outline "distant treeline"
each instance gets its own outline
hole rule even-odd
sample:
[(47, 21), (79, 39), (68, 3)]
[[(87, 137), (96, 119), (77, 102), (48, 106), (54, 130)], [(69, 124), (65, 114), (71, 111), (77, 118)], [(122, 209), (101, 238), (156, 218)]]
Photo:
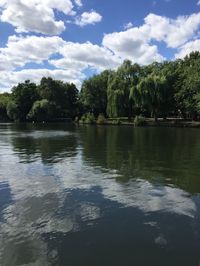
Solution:
[(12, 88), (12, 93), (0, 93), (0, 120), (29, 121), (54, 121), (64, 118), (79, 119), (91, 121), (100, 115), (111, 118), (140, 116), (157, 118), (178, 117), (190, 119), (200, 119), (200, 52), (193, 52), (182, 60), (171, 61), (167, 61), (160, 63), (153, 63), (147, 66), (141, 66), (126, 59), (121, 66), (116, 70), (107, 70), (84, 81), (80, 93), (74, 84), (65, 83), (61, 81), (50, 78), (43, 78), (38, 86), (30, 81), (26, 81)]

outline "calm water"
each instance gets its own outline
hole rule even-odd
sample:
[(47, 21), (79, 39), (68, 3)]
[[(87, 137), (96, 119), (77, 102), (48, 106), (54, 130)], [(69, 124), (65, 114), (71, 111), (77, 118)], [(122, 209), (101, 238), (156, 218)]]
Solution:
[(200, 266), (200, 129), (148, 128), (110, 127), (80, 127), (60, 125), (23, 125), (1, 124), (0, 129), (0, 266), (28, 265), (33, 266), (59, 265), (68, 266), (164, 266)]

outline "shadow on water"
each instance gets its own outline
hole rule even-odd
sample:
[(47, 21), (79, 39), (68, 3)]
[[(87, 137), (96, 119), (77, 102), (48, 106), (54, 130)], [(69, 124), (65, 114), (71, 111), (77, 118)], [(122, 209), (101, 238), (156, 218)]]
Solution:
[(81, 132), (84, 159), (95, 166), (102, 166), (103, 168), (116, 170), (119, 174), (116, 180), (123, 182), (127, 182), (132, 178), (142, 178), (156, 183), (174, 185), (183, 189), (191, 193), (200, 193), (200, 139), (199, 130), (191, 129), (159, 128), (140, 128), (118, 127), (84, 127)]

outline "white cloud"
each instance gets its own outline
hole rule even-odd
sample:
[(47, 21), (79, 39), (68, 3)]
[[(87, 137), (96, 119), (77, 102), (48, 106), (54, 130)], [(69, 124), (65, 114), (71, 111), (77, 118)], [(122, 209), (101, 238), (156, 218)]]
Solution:
[(65, 28), (64, 22), (60, 20), (58, 22), (55, 17), (54, 11), (57, 10), (64, 13), (66, 15), (75, 15), (75, 12), (73, 10), (73, 5), (71, 0), (37, 0), (4, 0), (0, 2), (0, 8), (2, 9), (2, 13), (0, 19), (3, 22), (7, 22), (11, 24), (16, 28), (16, 32), (35, 32), (52, 35), (56, 35), (61, 33)]
[(67, 42), (60, 50), (60, 52), (66, 60), (70, 59), (74, 61), (75, 62), (83, 63), (87, 65), (96, 69), (102, 70), (106, 68), (114, 68), (121, 63), (118, 57), (113, 55), (114, 54), (107, 49), (103, 47), (96, 45), (95, 45), (90, 42), (83, 43), (79, 43)]
[(81, 0), (75, 0), (75, 4), (80, 7), (84, 6), (83, 5)]
[(158, 47), (153, 41), (164, 42), (168, 47), (173, 48), (178, 48), (195, 37), (198, 33), (198, 31), (200, 24), (200, 13), (199, 13), (188, 16), (181, 16), (176, 19), (172, 19), (165, 17), (159, 16), (154, 14), (150, 14), (144, 19), (145, 23), (139, 27), (133, 27), (127, 30), (120, 32), (116, 32), (109, 34), (105, 34), (102, 44), (109, 49), (119, 56), (123, 59), (127, 58), (135, 62), (142, 64), (148, 64), (154, 61), (161, 61), (165, 58), (159, 54)]
[(148, 28), (145, 26), (141, 26), (143, 27), (137, 28), (137, 27), (129, 29), (127, 31), (111, 33), (112, 34), (106, 34), (103, 39), (103, 45), (114, 52), (116, 55), (120, 56), (122, 60), (127, 59), (129, 59), (135, 62), (142, 64), (148, 64), (154, 61), (162, 61), (164, 58), (159, 54), (157, 46), (149, 44)]
[(50, 77), (67, 82), (71, 82), (75, 84), (79, 89), (81, 85), (81, 81), (86, 78), (84, 74), (81, 72), (77, 71), (74, 69), (63, 70), (59, 69), (50, 70), (48, 69), (22, 69), (24, 70), (11, 72), (5, 71), (1, 72), (1, 79), (0, 84), (2, 91), (10, 91), (12, 87), (19, 83), (19, 82), (23, 82), (26, 80), (30, 80), (34, 82), (39, 83), (42, 77)]
[(158, 41), (164, 41), (167, 45), (167, 46), (172, 48), (176, 48), (182, 45), (195, 35), (199, 28), (200, 24), (200, 13), (196, 13), (189, 16), (180, 16), (176, 19), (171, 19), (153, 14), (149, 14), (145, 19), (145, 26), (147, 27), (149, 36), (150, 39), (154, 39)]
[(175, 56), (175, 58), (184, 58), (184, 57), (192, 52), (196, 51), (200, 51), (200, 39), (192, 41), (191, 41), (180, 47), (179, 51)]
[(13, 70), (19, 67), (23, 67), (28, 63), (32, 62), (40, 64), (45, 60), (49, 59), (50, 56), (58, 52), (59, 49), (63, 46), (65, 42), (61, 38), (56, 36), (52, 37), (40, 37), (34, 36), (22, 37), (18, 37), (14, 35), (9, 37), (7, 45), (5, 48), (0, 48), (0, 70)]
[(81, 26), (81, 27), (91, 24), (93, 25), (101, 21), (102, 20), (102, 16), (98, 13), (95, 11), (91, 11), (89, 12), (85, 12), (80, 15), (82, 16), (77, 17), (75, 21), (75, 24)]
[[(101, 71), (107, 68), (116, 68), (121, 62), (121, 60), (106, 48), (88, 42), (84, 43), (65, 42), (62, 38), (56, 36), (52, 37), (40, 37), (34, 36), (18, 37), (14, 36), (10, 36), (6, 48), (0, 48), (0, 57), (1, 87), (4, 90), (8, 90), (19, 82), (29, 79), (36, 82), (43, 76), (51, 76), (66, 81), (74, 81), (79, 87), (82, 80), (87, 77), (82, 73), (86, 68), (91, 68), (98, 71)], [(26, 63), (36, 63), (40, 69), (24, 69), (19, 72), (19, 68), (26, 67)], [(47, 62), (57, 69), (52, 70), (48, 70)], [(55, 55), (59, 55), (59, 59), (52, 59), (50, 58)]]
[[(199, 50), (199, 40), (194, 40), (198, 38), (198, 33), (200, 22), (200, 13), (189, 15), (172, 19), (153, 14), (149, 14), (144, 20), (144, 24), (139, 27), (135, 27), (130, 23), (126, 24), (129, 29), (119, 32), (115, 32), (104, 35), (101, 45), (92, 44), (91, 42), (80, 43), (68, 42), (59, 37), (18, 36), (10, 36), (6, 47), (0, 49), (0, 66), (1, 76), (5, 76), (6, 78), (1, 79), (1, 88), (9, 88), (23, 79), (31, 78), (37, 80), (43, 75), (49, 75), (66, 80), (75, 80), (75, 84), (80, 84), (85, 75), (83, 74), (86, 69), (89, 68), (99, 71), (109, 68), (114, 69), (122, 63), (124, 59), (129, 59), (135, 62), (143, 65), (151, 63), (155, 61), (161, 61), (165, 59), (159, 52), (158, 46), (157, 42), (164, 42), (168, 47), (177, 48), (176, 58), (184, 57), (188, 53), (195, 50)], [(83, 13), (79, 19), (79, 25), (93, 24), (95, 20), (93, 16), (83, 19)], [(19, 68), (25, 68), (27, 63), (37, 63), (41, 73), (39, 76), (39, 70), (25, 70), (19, 71)], [(56, 4), (57, 0), (46, 0), (41, 3), (47, 5), (51, 10)], [(18, 0), (0, 1), (0, 5), (3, 6), (10, 3), (18, 3)], [(73, 6), (63, 7), (63, 12), (68, 13), (73, 12)], [(58, 11), (62, 9), (62, 6), (66, 0), (61, 0), (57, 6)], [(48, 63), (56, 69), (52, 70), (44, 69), (49, 67)], [(22, 5), (26, 0), (21, 0)], [(31, 0), (31, 3), (36, 2), (36, 0)], [(96, 12), (92, 10), (89, 14)]]
[(126, 30), (132, 28), (133, 26), (132, 22), (130, 22), (126, 24), (125, 23), (124, 28)]
[(197, 5), (200, 5), (200, 0), (197, 2)]

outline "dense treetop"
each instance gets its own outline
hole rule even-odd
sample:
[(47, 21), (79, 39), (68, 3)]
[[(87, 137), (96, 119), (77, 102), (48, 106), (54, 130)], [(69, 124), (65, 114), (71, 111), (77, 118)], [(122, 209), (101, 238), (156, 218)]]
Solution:
[(63, 118), (72, 118), (90, 115), (97, 117), (100, 113), (109, 118), (126, 117), (133, 117), (137, 115), (142, 115), (146, 117), (154, 117), (156, 121), (158, 117), (178, 117), (196, 119), (200, 117), (200, 52), (193, 52), (183, 60), (169, 61), (161, 63), (154, 63), (147, 66), (141, 66), (132, 62), (127, 60), (116, 70), (107, 70), (84, 81), (79, 92), (74, 84), (65, 83), (61, 81), (43, 77), (39, 85), (26, 81), (12, 88), (12, 92), (0, 94), (0, 119), (5, 121), (8, 117), (12, 120), (19, 121), (52, 121)]

